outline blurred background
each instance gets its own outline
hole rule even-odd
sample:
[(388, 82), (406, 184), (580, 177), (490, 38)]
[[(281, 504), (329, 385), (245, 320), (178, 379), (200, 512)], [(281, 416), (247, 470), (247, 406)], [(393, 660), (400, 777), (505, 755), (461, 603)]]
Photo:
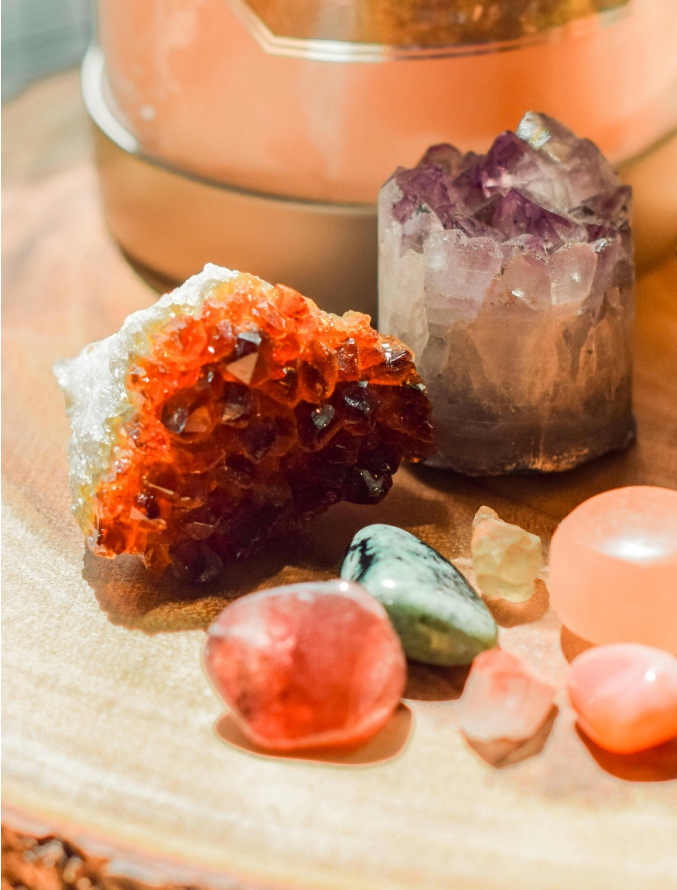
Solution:
[[(466, 150), (485, 151), (498, 131), (515, 126), (528, 107), (549, 112), (579, 134), (594, 139), (635, 191), (635, 240), (640, 267), (648, 266), (674, 248), (677, 225), (677, 0), (411, 0), (305, 0), (97, 0), (2, 0), (3, 185), (31, 180), (93, 157), (99, 177), (98, 199), (109, 233), (148, 281), (162, 290), (201, 269), (207, 260), (256, 271), (265, 278), (285, 281), (337, 311), (352, 307), (374, 314), (376, 297), (376, 198), (381, 185), (397, 165), (413, 166), (428, 145), (449, 140)], [(537, 26), (535, 34), (513, 30), (533, 8), (560, 11)], [(479, 33), (481, 24), (500, 8), (503, 19)], [(371, 31), (352, 34), (348, 25), (362, 22), (366, 14)], [(369, 19), (377, 8), (391, 17)], [(84, 65), (81, 90), (79, 65), (91, 45)], [(100, 44), (91, 46), (97, 22)], [(505, 37), (516, 38), (505, 53)]]
[(12, 0), (2, 0), (2, 101), (15, 96), (33, 81), (75, 65), (79, 63), (91, 38), (94, 17), (92, 0)]

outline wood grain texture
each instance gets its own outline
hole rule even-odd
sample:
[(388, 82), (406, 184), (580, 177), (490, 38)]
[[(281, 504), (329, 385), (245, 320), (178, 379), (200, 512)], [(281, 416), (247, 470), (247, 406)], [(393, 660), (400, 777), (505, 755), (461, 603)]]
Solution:
[(568, 660), (585, 644), (562, 629), (543, 588), (530, 603), (500, 610), (501, 645), (522, 653), (541, 673), (559, 684), (555, 720), (533, 750), (497, 753), (473, 751), (458, 732), (455, 703), (465, 678), (462, 671), (411, 666), (406, 707), (367, 753), (360, 757), (278, 758), (255, 753), (231, 730), (199, 662), (206, 624), (232, 596), (275, 583), (336, 575), (344, 549), (357, 528), (376, 520), (401, 525), (466, 566), (472, 515), (483, 502), (547, 540), (557, 524), (581, 499), (622, 484), (647, 483), (677, 487), (677, 262), (672, 258), (642, 279), (638, 288), (635, 389), (639, 439), (635, 447), (560, 476), (474, 479), (424, 469), (400, 472), (391, 495), (377, 508), (340, 505), (297, 540), (273, 548), (208, 591), (150, 580), (133, 560), (100, 561), (85, 553), (81, 536), (70, 516), (65, 452), (69, 429), (50, 364), (118, 328), (126, 314), (151, 302), (155, 295), (132, 273), (106, 235), (99, 215), (94, 171), (86, 159), (12, 179), (4, 194), (3, 469), (3, 655), (4, 801), (9, 811), (70, 828), (70, 836), (139, 863), (162, 863), (163, 876), (227, 887), (386, 888), (658, 890), (677, 887), (677, 744), (625, 760), (605, 754), (579, 737), (562, 689)]

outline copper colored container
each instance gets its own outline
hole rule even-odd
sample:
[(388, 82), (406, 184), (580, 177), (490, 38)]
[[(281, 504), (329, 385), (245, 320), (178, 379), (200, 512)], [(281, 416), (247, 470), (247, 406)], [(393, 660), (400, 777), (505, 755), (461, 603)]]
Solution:
[(617, 164), (644, 152), (677, 127), (677, 22), (673, 0), (543, 0), (536, 4), (515, 0), (486, 4), (455, 0), (442, 4), (424, 0), (307, 0), (301, 4), (273, 0), (99, 0), (100, 48), (92, 49), (83, 67), (83, 90), (95, 126), (104, 208), (110, 229), (128, 255), (156, 278), (179, 281), (210, 260), (295, 286), (335, 312), (353, 308), (376, 312), (376, 197), (381, 184), (398, 165), (412, 166), (430, 143), (449, 141), (467, 149), (484, 150), (500, 130), (515, 126), (526, 108), (542, 109), (595, 142)]

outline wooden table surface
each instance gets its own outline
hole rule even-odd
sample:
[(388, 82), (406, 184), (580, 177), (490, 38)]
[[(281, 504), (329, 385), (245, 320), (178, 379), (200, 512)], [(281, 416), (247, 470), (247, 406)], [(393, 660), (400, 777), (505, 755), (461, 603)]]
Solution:
[(563, 475), (478, 480), (429, 470), (401, 471), (390, 496), (377, 508), (340, 505), (287, 547), (274, 549), (207, 591), (150, 581), (133, 560), (100, 561), (85, 552), (81, 536), (69, 514), (66, 450), (69, 431), (61, 395), (49, 369), (54, 361), (117, 329), (127, 313), (148, 304), (156, 297), (125, 263), (104, 231), (73, 73), (35, 88), (5, 109), (3, 271), (3, 759), (4, 818), (13, 825), (45, 824), (159, 878), (221, 887), (384, 888), (663, 890), (677, 886), (677, 743), (626, 759), (606, 754), (579, 736), (562, 689), (568, 660), (585, 645), (561, 627), (543, 589), (530, 603), (498, 610), (502, 646), (522, 653), (542, 673), (559, 684), (557, 716), (530, 747), (509, 752), (474, 752), (457, 731), (456, 704), (465, 672), (412, 665), (405, 705), (376, 739), (354, 755), (309, 759), (270, 757), (250, 749), (230, 723), (201, 670), (200, 656), (206, 625), (228, 599), (242, 592), (294, 579), (336, 576), (344, 548), (357, 528), (376, 520), (404, 526), (452, 558), (467, 559), (472, 515), (482, 503), (548, 540), (558, 521), (585, 498), (604, 489), (637, 482), (677, 487), (677, 261), (670, 257), (639, 281), (637, 301), (635, 387), (638, 440), (634, 447)]

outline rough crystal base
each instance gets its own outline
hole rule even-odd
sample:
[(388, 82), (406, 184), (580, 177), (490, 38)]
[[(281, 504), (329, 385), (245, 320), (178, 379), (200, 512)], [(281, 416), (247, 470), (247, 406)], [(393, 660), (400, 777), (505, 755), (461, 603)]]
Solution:
[[(626, 399), (621, 404), (613, 403), (596, 416), (592, 414), (583, 421), (575, 412), (560, 412), (560, 416), (548, 418), (548, 423), (539, 428), (540, 418), (526, 417), (521, 421), (500, 419), (472, 422), (462, 413), (435, 411), (434, 417), (438, 425), (438, 451), (426, 464), (441, 469), (451, 469), (466, 475), (500, 475), (564, 471), (609, 452), (625, 448), (635, 440), (636, 425), (631, 412), (630, 386), (628, 381)], [(444, 402), (445, 393), (436, 393), (434, 385), (428, 388), (434, 405)]]

